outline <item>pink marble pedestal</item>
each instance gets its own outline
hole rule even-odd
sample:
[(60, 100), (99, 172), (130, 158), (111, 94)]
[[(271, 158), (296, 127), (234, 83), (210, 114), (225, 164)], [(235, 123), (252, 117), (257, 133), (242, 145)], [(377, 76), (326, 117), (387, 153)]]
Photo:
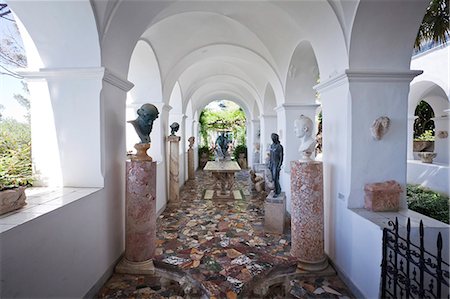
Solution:
[(179, 143), (182, 137), (176, 136), (171, 136), (166, 137), (169, 143), (170, 152), (169, 179), (169, 192), (168, 205), (178, 205), (180, 200), (179, 189), (180, 189), (179, 184)]
[(323, 166), (321, 161), (291, 161), (291, 196), (292, 200), (291, 217), (291, 255), (299, 260), (298, 268), (308, 271), (321, 271), (328, 267), (328, 259), (324, 252), (324, 222), (323, 199)]
[(125, 251), (125, 255), (116, 267), (116, 272), (120, 273), (137, 274), (154, 274), (154, 268), (152, 258), (154, 257), (156, 245), (156, 166), (157, 162), (145, 161), (126, 161), (126, 203), (125, 228), (126, 234)]

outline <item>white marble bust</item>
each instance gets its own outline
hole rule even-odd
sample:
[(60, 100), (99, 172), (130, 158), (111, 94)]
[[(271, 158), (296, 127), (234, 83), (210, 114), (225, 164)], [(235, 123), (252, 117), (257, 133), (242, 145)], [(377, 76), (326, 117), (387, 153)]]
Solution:
[(313, 129), (313, 123), (311, 119), (306, 116), (302, 115), (294, 121), (294, 131), (297, 137), (300, 138), (300, 142), (299, 151), (302, 155), (300, 160), (307, 161), (313, 160), (310, 157), (314, 150), (316, 143), (315, 137), (312, 137)]

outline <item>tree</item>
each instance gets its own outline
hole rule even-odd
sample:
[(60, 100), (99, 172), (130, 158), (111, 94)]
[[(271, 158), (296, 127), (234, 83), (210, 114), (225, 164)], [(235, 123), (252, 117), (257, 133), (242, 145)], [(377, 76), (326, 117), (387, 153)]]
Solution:
[(22, 95), (23, 94), (14, 94), (14, 99), (22, 106), (26, 109), (26, 112), (25, 117), (29, 123), (31, 118), (30, 109), (31, 107), (29, 98), (27, 96), (29, 96), (29, 92), (28, 85), (25, 81), (21, 81), (23, 91), (26, 96)]
[(222, 110), (213, 110), (206, 108), (201, 112), (199, 121), (200, 123), (200, 132), (202, 139), (202, 143), (205, 147), (209, 144), (208, 137), (208, 131), (226, 131), (231, 132), (236, 140), (238, 145), (245, 144), (246, 129), (245, 124), (245, 114), (241, 107), (236, 108), (237, 104), (232, 105), (231, 102), (223, 101), (219, 106)]
[(27, 68), (27, 60), (24, 48), (20, 39), (20, 34), (16, 23), (11, 14), (11, 11), (5, 3), (0, 3), (0, 22), (4, 37), (0, 42), (0, 75), (6, 75), (21, 79), (22, 77), (13, 69), (20, 68)]
[(418, 34), (415, 41), (414, 48), (420, 50), (421, 46), (425, 43), (430, 41), (439, 44), (445, 44), (450, 35), (449, 22), (449, 5), (448, 0), (431, 0), (430, 4), (427, 9), (426, 13), (421, 24), (419, 28)]
[(435, 128), (434, 121), (431, 119), (435, 117), (434, 112), (432, 108), (426, 101), (422, 100), (423, 101), (420, 101), (415, 110), (415, 116), (417, 116), (417, 119), (415, 120), (414, 127), (414, 138), (418, 138), (423, 134), (424, 134), (428, 131), (432, 131), (434, 136), (434, 130)]

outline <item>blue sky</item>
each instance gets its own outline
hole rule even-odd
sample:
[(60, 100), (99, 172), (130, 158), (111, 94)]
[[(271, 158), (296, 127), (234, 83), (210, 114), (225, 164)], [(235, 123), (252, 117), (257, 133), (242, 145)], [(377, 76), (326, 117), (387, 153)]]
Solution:
[(22, 93), (22, 87), (21, 80), (13, 78), (9, 76), (4, 75), (0, 75), (0, 103), (6, 108), (2, 112), (3, 117), (8, 117), (13, 118), (19, 121), (25, 121), (24, 115), (26, 114), (26, 110), (13, 98), (13, 95), (17, 93)]

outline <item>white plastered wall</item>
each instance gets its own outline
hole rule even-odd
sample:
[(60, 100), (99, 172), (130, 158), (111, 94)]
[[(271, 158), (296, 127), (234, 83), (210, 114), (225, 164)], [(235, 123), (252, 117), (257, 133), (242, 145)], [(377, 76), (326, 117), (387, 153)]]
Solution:
[[(100, 49), (95, 21), (89, 1), (37, 1), (7, 1), (10, 7), (22, 22), (29, 33), (42, 60), (42, 64), (31, 63), (32, 69), (25, 75), (35, 80), (41, 80), (44, 84), (37, 88), (47, 98), (31, 98), (32, 105), (47, 100), (45, 105), (53, 114), (53, 119), (47, 119), (55, 131), (40, 131), (44, 135), (36, 138), (44, 138), (53, 135), (58, 145), (56, 149), (60, 157), (61, 185), (78, 187), (91, 186), (104, 187), (91, 195), (21, 225), (0, 235), (1, 250), (0, 259), (0, 298), (20, 297), (24, 298), (83, 297), (114, 263), (123, 251), (123, 222), (124, 162), (120, 153), (125, 152), (124, 127), (124, 116), (115, 114), (125, 110), (125, 102), (117, 99), (125, 97), (125, 91), (102, 81), (103, 73), (100, 62)], [(124, 88), (131, 87), (126, 81), (122, 81)], [(101, 98), (99, 90), (103, 87)]]
[[(181, 137), (179, 144), (179, 188), (183, 185), (186, 179), (185, 172), (186, 159), (185, 150), (187, 139), (185, 138), (186, 124), (186, 116), (182, 110), (182, 95), (180, 87), (178, 82), (174, 87), (172, 92), (170, 96), (169, 105), (173, 108), (170, 110), (168, 122), (169, 128), (166, 136), (170, 136), (170, 125), (176, 121), (180, 126), (180, 130), (174, 135)], [(169, 168), (169, 158), (167, 155), (168, 166)], [(169, 155), (169, 153), (166, 154)]]

